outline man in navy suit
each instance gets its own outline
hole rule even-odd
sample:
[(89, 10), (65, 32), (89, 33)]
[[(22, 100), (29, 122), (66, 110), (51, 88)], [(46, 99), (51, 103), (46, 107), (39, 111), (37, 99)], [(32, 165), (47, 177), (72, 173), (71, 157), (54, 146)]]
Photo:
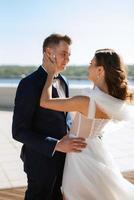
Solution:
[[(24, 163), (24, 170), (27, 175), (28, 185), (27, 190), (25, 196), (25, 200), (62, 200), (62, 196), (60, 188), (61, 186), (62, 176), (65, 158), (65, 153), (70, 152), (75, 152), (80, 151), (81, 148), (84, 148), (84, 143), (82, 138), (75, 139), (67, 137), (67, 113), (56, 111), (51, 110), (40, 107), (40, 99), (41, 93), (47, 77), (47, 72), (44, 65), (41, 65), (36, 71), (29, 75), (25, 78), (21, 80), (17, 89), (13, 119), (12, 131), (14, 139), (24, 144), (21, 151), (21, 157)], [(44, 40), (43, 47), (43, 55), (44, 53), (52, 60), (50, 61), (56, 62), (59, 70), (59, 73), (64, 70), (66, 66), (69, 61), (71, 40), (68, 36), (64, 36), (57, 34), (52, 34)], [(64, 77), (59, 74), (54, 80), (52, 92), (52, 96), (56, 98), (59, 97), (68, 97), (68, 87)]]

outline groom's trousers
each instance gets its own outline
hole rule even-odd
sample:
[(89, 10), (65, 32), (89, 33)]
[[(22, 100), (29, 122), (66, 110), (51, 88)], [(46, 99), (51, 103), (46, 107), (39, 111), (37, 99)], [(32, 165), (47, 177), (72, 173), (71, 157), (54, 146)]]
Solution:
[(49, 185), (48, 187), (44, 186), (46, 185), (46, 183), (40, 182), (41, 183), (36, 183), (34, 179), (33, 181), (31, 178), (28, 178), (28, 185), (25, 195), (25, 199), (23, 200), (63, 200), (62, 194), (60, 188), (61, 181), (61, 177), (57, 177), (57, 178), (53, 186), (52, 185), (50, 189)]

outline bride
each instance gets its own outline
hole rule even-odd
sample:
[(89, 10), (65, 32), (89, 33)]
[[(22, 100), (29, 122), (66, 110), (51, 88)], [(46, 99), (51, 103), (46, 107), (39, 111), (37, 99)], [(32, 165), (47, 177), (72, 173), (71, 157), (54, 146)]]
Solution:
[[(56, 73), (56, 60), (54, 64), (45, 56), (46, 63), (45, 66), (48, 72), (47, 81), (43, 89), (40, 101), (40, 106), (51, 109), (62, 111), (77, 111), (82, 118), (85, 118), (86, 122), (88, 129), (87, 133), (81, 133), (86, 138), (87, 146), (81, 153), (68, 153), (66, 157), (62, 185), (62, 191), (65, 200), (134, 200), (134, 186), (126, 180), (124, 179), (112, 158), (110, 153), (108, 153), (103, 144), (103, 134), (112, 128), (114, 130), (118, 127), (118, 123), (122, 123), (121, 130), (117, 128), (117, 131), (128, 131), (127, 127), (133, 123), (134, 118), (133, 114), (134, 106), (132, 103), (133, 98), (133, 94), (128, 91), (127, 78), (124, 66), (119, 55), (113, 49), (101, 49), (96, 51), (88, 69), (88, 77), (94, 84), (94, 88), (89, 90), (87, 96), (75, 96), (71, 98), (59, 99), (53, 99), (51, 95), (52, 85), (53, 79)], [(78, 137), (76, 133), (71, 133), (69, 137)], [(131, 127), (129, 131), (133, 128)]]

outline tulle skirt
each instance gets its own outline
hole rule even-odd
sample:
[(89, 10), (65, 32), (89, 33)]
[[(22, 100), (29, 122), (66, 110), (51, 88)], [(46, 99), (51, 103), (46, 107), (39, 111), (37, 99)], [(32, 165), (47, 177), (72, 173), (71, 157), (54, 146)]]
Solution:
[(63, 176), (62, 191), (67, 200), (134, 200), (134, 187), (131, 183), (124, 179), (114, 161), (111, 155), (107, 150), (104, 145), (102, 140), (97, 137), (88, 139), (87, 143), (88, 143), (87, 147), (80, 153), (68, 153), (66, 159)]

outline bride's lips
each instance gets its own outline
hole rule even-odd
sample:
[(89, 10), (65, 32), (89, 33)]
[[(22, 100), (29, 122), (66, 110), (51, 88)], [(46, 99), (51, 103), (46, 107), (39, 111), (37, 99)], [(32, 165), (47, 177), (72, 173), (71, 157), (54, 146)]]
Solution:
[(65, 65), (67, 64), (62, 64), (63, 67), (67, 66)]

